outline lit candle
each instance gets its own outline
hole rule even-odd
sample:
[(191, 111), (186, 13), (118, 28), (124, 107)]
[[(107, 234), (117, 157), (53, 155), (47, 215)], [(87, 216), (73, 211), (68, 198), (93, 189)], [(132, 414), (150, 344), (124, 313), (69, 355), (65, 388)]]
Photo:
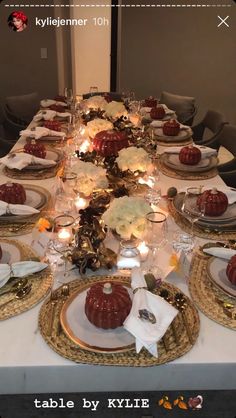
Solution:
[(77, 210), (84, 209), (85, 209), (86, 205), (87, 207), (87, 203), (86, 199), (82, 198), (78, 196), (75, 201), (75, 205), (77, 209)]
[(148, 187), (153, 188), (154, 184), (154, 179), (152, 177), (148, 176), (149, 177), (145, 176), (144, 178), (141, 178), (138, 180), (140, 184), (146, 184)]
[(90, 146), (90, 142), (87, 138), (86, 141), (85, 139), (79, 148), (79, 151), (84, 153), (88, 151)]
[(144, 261), (146, 260), (148, 255), (149, 249), (144, 241), (142, 242), (138, 245), (138, 249), (140, 253), (141, 260)]
[(71, 238), (71, 233), (68, 229), (64, 228), (62, 228), (58, 233), (58, 239), (63, 242), (69, 242)]

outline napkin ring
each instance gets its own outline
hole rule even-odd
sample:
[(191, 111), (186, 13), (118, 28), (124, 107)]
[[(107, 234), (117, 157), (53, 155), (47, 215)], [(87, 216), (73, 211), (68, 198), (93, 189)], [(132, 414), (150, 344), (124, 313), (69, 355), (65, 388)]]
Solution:
[(147, 321), (153, 324), (157, 323), (155, 315), (146, 309), (140, 309), (139, 312), (139, 318), (143, 320)]
[(133, 294), (134, 294), (139, 290), (141, 289), (148, 290), (148, 287), (146, 286), (142, 286), (144, 287), (138, 287), (133, 290)]
[(6, 207), (6, 214), (9, 214), (7, 215), (11, 214), (10, 206), (9, 202)]
[(10, 272), (10, 278), (14, 277), (14, 273), (12, 264), (9, 264)]

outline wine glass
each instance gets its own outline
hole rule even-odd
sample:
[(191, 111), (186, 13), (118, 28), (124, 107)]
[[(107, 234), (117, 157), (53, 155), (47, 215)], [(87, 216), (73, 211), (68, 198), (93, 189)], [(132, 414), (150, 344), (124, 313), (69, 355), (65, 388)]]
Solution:
[(193, 229), (195, 224), (199, 219), (205, 215), (205, 206), (204, 204), (198, 205), (197, 200), (198, 202), (198, 197), (201, 195), (203, 186), (199, 185), (201, 186), (191, 187), (187, 188), (186, 192), (185, 193), (182, 205), (181, 210), (184, 216), (188, 219), (191, 224), (191, 235), (193, 235), (194, 231)]
[(167, 219), (165, 214), (161, 212), (151, 212), (146, 215), (146, 227), (144, 237), (146, 243), (150, 250), (149, 253), (149, 261), (148, 259), (149, 266), (149, 270), (157, 277), (163, 277), (163, 273), (161, 269), (156, 265), (158, 264), (157, 255), (158, 251), (162, 248), (167, 244)]
[(90, 89), (90, 94), (91, 96), (95, 96), (98, 92), (98, 87), (96, 86), (91, 86)]
[(65, 87), (64, 92), (64, 97), (65, 95), (66, 102), (69, 108), (71, 107), (73, 100), (73, 92), (71, 88), (69, 88)]

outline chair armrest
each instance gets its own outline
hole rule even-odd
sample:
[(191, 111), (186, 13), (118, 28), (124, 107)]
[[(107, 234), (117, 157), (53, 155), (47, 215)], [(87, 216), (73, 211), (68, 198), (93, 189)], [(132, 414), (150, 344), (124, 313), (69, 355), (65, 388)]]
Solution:
[(221, 178), (225, 182), (227, 186), (236, 188), (235, 187), (236, 185), (236, 169), (231, 171), (225, 172), (223, 172), (219, 173)]
[(191, 128), (193, 132), (193, 139), (196, 140), (196, 144), (199, 141), (201, 141), (203, 137), (205, 127), (202, 123), (201, 121), (200, 123), (196, 125), (191, 127)]

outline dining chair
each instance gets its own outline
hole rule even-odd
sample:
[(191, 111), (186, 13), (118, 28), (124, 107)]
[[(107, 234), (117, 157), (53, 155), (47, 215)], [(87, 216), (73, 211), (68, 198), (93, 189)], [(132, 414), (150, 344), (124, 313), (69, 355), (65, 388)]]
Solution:
[(92, 93), (89, 93), (83, 94), (83, 99), (87, 99), (91, 97), (92, 96), (103, 96), (108, 95), (112, 100), (117, 101), (122, 101), (122, 97), (121, 93), (115, 92), (97, 92), (96, 94)]
[(10, 96), (6, 97), (5, 102), (4, 109), (5, 113), (9, 120), (17, 124), (23, 125), (27, 126), (30, 122), (37, 111), (38, 111), (40, 103), (39, 97), (37, 91), (32, 93), (23, 95), (15, 96)]
[(195, 104), (195, 97), (183, 96), (163, 91), (161, 94), (160, 99), (160, 103), (164, 104), (170, 108), (170, 109), (174, 110), (178, 118), (179, 122), (186, 125), (191, 126), (193, 122), (195, 116), (197, 112), (197, 108)]
[(194, 126), (192, 126), (193, 136), (194, 142), (197, 144), (202, 144), (207, 145), (217, 143), (218, 138), (224, 127), (228, 122), (225, 120), (224, 115), (217, 111), (212, 110), (208, 110), (205, 116), (201, 122)]
[(7, 153), (8, 154), (14, 145), (14, 143), (10, 143), (12, 142), (5, 140), (7, 139), (0, 138), (0, 158), (4, 157)]

